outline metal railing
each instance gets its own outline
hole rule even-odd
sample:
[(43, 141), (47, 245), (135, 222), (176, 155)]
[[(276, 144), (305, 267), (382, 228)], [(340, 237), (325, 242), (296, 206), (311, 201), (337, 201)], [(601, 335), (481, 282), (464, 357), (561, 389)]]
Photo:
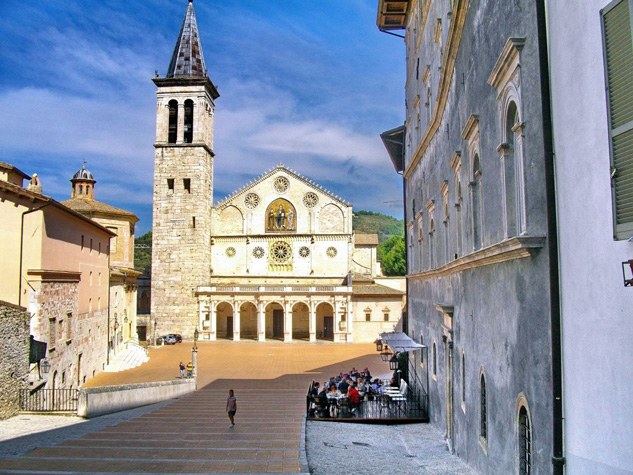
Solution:
[(22, 389), (20, 392), (20, 410), (27, 412), (77, 412), (78, 389), (41, 389), (34, 391), (27, 389)]

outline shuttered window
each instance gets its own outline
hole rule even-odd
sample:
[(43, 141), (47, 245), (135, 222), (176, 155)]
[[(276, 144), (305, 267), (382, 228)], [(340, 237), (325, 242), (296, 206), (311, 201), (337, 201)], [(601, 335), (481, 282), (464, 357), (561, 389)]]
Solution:
[(616, 0), (601, 11), (602, 19), (607, 90), (610, 140), (611, 170), (614, 219), (614, 236), (616, 240), (629, 239), (633, 234), (633, 50), (631, 17), (633, 0)]

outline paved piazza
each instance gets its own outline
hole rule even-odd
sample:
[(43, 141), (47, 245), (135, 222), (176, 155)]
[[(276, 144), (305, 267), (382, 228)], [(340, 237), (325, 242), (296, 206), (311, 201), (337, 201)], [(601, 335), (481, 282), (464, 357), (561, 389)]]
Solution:
[[(304, 417), (307, 385), (313, 379), (323, 381), (328, 376), (351, 369), (368, 367), (375, 375), (388, 373), (387, 365), (380, 360), (373, 345), (253, 343), (216, 342), (199, 344), (199, 390), (180, 399), (88, 420), (75, 417), (20, 415), (0, 423), (0, 474), (39, 474), (234, 473), (328, 473), (340, 463), (355, 473), (453, 473), (472, 474), (456, 457), (449, 456), (439, 433), (426, 424), (390, 427), (309, 422), (306, 458)], [(104, 373), (92, 379), (90, 387), (145, 381), (158, 381), (179, 377), (178, 362), (189, 362), (191, 343), (150, 350), (150, 361), (139, 368), (119, 373)], [(224, 409), (228, 388), (234, 388), (238, 401), (236, 427), (231, 429)]]

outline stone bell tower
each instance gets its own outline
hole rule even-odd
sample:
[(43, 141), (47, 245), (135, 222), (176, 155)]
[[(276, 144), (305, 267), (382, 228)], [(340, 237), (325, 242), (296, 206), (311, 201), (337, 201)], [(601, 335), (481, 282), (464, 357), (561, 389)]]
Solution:
[(203, 56), (192, 0), (188, 5), (166, 76), (152, 79), (157, 87), (157, 112), (154, 175), (152, 268), (151, 337), (169, 333), (180, 333), (186, 338), (191, 338), (197, 323), (197, 300), (195, 294), (195, 288), (208, 282), (210, 275), (211, 212), (213, 204), (213, 144), (214, 102), (220, 95), (208, 76)]

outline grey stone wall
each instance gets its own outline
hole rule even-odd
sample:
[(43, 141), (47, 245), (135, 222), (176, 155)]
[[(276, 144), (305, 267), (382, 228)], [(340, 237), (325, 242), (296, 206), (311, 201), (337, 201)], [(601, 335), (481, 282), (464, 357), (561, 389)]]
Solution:
[[(414, 50), (409, 48), (408, 114), (410, 119), (407, 135), (416, 137), (413, 104), (424, 103), (427, 85), (422, 83), (422, 72), (428, 63), (432, 95), (429, 107), (435, 107), (439, 79), (448, 72), (439, 67), (444, 47), (428, 33), (436, 19), (442, 19), (443, 36), (457, 16), (458, 8), (468, 8), (443, 115), (437, 132), (406, 180), (405, 220), (409, 223), (409, 334), (429, 347), (428, 358), (418, 370), (423, 382), (429, 373), (430, 421), (446, 433), (452, 424), (451, 444), (457, 454), (483, 473), (515, 474), (518, 469), (517, 400), (527, 400), (532, 426), (533, 473), (551, 473), (552, 431), (549, 290), (540, 77), (535, 3), (524, 0), (493, 1), (483, 0), (476, 2), (453, 2), (452, 16), (446, 12), (447, 2), (431, 2), (420, 50), (420, 80), (416, 82)], [(499, 145), (504, 142), (502, 96), (487, 81), (509, 38), (526, 38), (520, 54), (520, 69), (507, 74), (520, 90), (521, 139), (523, 144), (526, 230), (518, 239), (537, 237), (543, 243), (526, 255), (453, 268), (458, 263), (495, 253), (492, 249), (522, 233), (507, 236), (504, 224), (503, 162)], [(478, 115), (478, 152), (482, 173), (478, 187), (481, 198), (480, 245), (476, 245), (472, 224), (475, 217), (471, 193), (474, 176), (472, 150), (462, 133), (471, 115)], [(488, 436), (481, 440), (480, 373), (486, 378)], [(461, 153), (461, 170), (455, 171), (450, 162)], [(406, 152), (409, 164), (418, 144), (414, 142)], [(448, 210), (444, 211), (442, 190), (448, 189)], [(452, 309), (452, 319), (437, 309), (439, 305)], [(433, 342), (436, 348), (436, 372), (433, 376)], [(461, 181), (462, 201), (457, 196), (457, 178)], [(435, 225), (433, 236), (429, 233), (431, 216)], [(458, 243), (457, 230), (461, 229), (461, 250)], [(420, 219), (423, 233), (416, 231)]]
[(5, 419), (11, 417), (19, 411), (19, 390), (26, 387), (25, 380), (28, 374), (29, 368), (29, 315), (24, 308), (0, 301), (0, 419)]

